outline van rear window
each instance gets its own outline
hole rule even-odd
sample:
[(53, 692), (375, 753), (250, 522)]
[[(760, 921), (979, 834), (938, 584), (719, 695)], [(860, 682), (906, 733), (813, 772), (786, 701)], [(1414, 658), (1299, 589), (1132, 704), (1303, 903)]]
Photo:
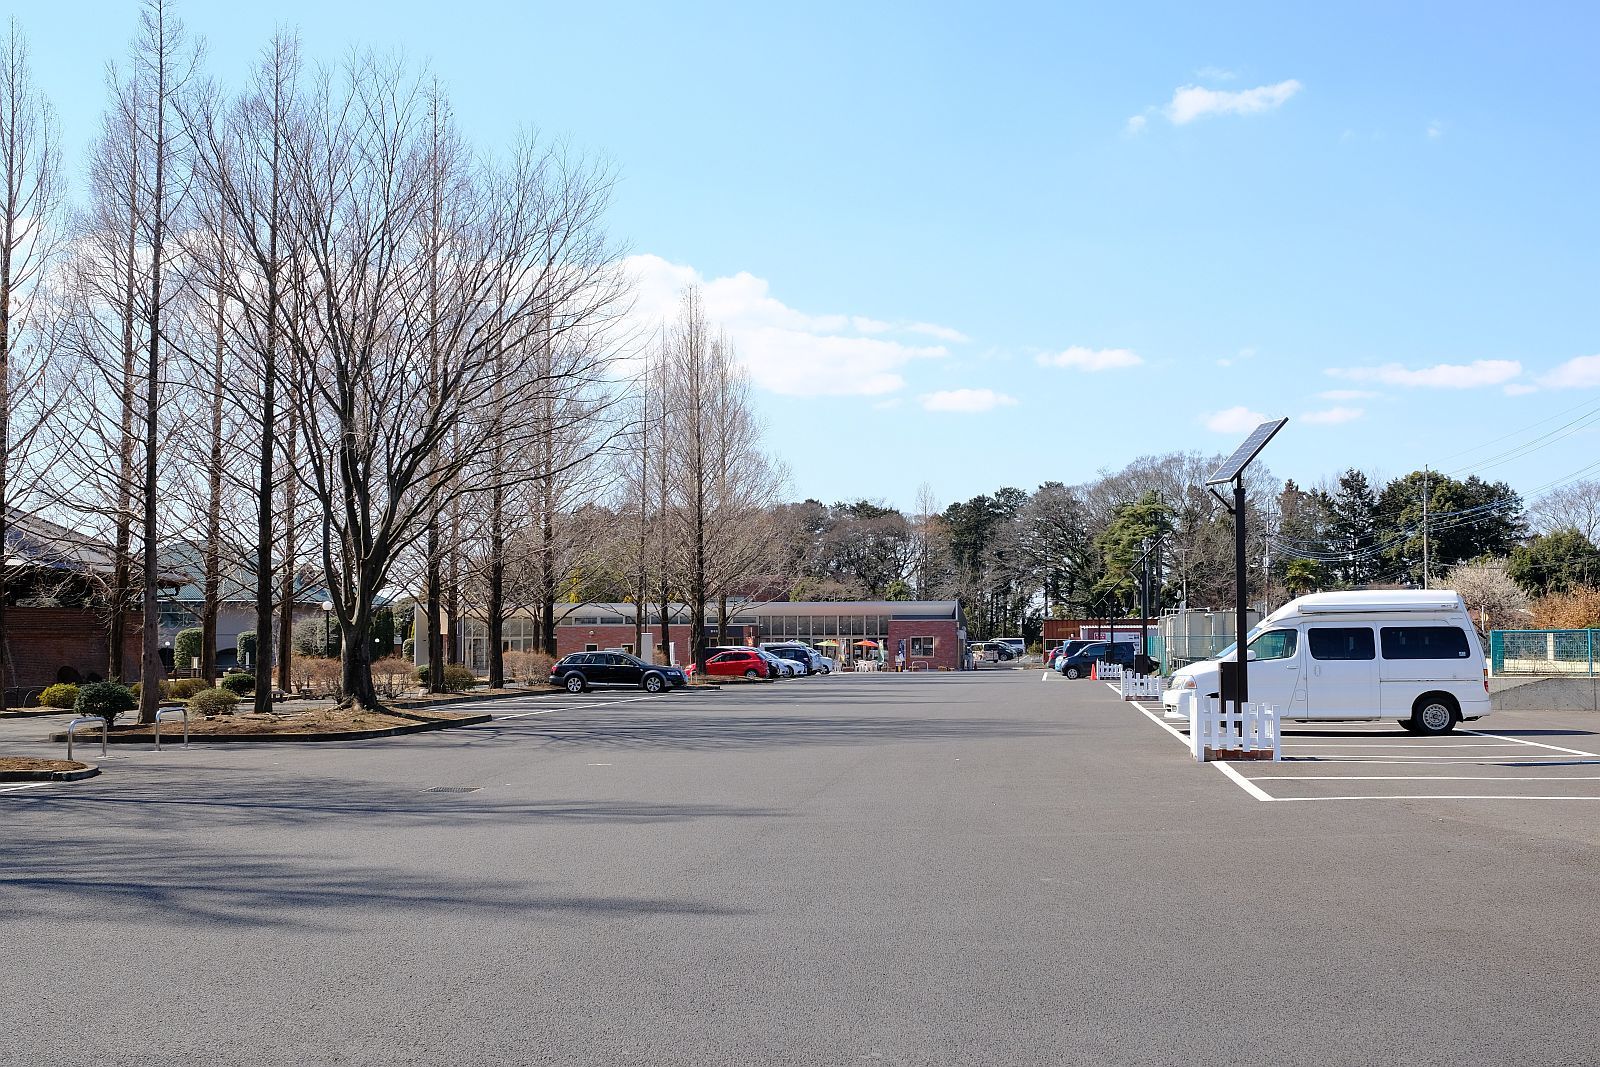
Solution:
[(1470, 646), (1462, 628), (1449, 626), (1381, 627), (1381, 645), (1383, 658), (1391, 660), (1422, 660), (1467, 658), (1470, 654)]

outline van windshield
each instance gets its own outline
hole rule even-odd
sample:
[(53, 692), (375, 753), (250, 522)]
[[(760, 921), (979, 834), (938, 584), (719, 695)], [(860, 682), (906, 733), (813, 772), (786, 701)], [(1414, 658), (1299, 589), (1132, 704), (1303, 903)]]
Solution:
[[(1233, 658), (1237, 649), (1237, 643), (1231, 643), (1225, 648), (1211, 657), (1211, 659), (1219, 661)], [(1259, 625), (1249, 631), (1247, 636), (1252, 643), (1255, 639), (1262, 631), (1262, 627)]]

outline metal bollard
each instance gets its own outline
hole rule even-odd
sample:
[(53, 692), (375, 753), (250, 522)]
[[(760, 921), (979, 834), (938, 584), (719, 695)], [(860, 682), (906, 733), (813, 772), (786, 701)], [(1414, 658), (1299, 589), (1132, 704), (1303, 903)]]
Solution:
[(101, 732), (102, 758), (106, 756), (107, 733), (108, 723), (103, 717), (93, 716), (86, 716), (73, 719), (67, 725), (67, 760), (72, 760), (73, 741), (76, 729), (81, 726), (88, 726), (93, 729), (96, 724)]
[(183, 723), (183, 746), (187, 747), (189, 743), (189, 711), (187, 706), (158, 709), (154, 723), (155, 750), (159, 752), (161, 748), (160, 725), (164, 716), (181, 715)]

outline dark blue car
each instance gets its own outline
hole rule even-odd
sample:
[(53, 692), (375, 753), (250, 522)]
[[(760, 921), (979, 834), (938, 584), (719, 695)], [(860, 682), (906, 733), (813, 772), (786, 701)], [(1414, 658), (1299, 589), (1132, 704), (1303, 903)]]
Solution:
[(593, 651), (570, 654), (556, 663), (551, 669), (551, 682), (573, 693), (580, 693), (596, 687), (620, 687), (639, 688), (651, 693), (661, 693), (687, 685), (687, 676), (676, 666), (647, 664), (630, 654), (614, 651)]

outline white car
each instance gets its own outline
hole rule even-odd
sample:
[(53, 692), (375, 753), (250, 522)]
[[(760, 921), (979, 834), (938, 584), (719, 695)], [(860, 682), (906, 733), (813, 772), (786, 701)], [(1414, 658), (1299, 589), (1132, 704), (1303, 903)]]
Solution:
[[(1269, 616), (1248, 636), (1248, 701), (1278, 706), (1282, 719), (1291, 721), (1396, 719), (1410, 732), (1432, 735), (1450, 732), (1458, 722), (1480, 718), (1490, 712), (1486, 664), (1480, 641), (1462, 599), (1453, 591), (1362, 591), (1313, 594), (1296, 599)], [(1219, 697), (1221, 664), (1235, 655), (1232, 647), (1215, 657), (1176, 670), (1162, 699), (1166, 717), (1188, 720), (1195, 700)]]

